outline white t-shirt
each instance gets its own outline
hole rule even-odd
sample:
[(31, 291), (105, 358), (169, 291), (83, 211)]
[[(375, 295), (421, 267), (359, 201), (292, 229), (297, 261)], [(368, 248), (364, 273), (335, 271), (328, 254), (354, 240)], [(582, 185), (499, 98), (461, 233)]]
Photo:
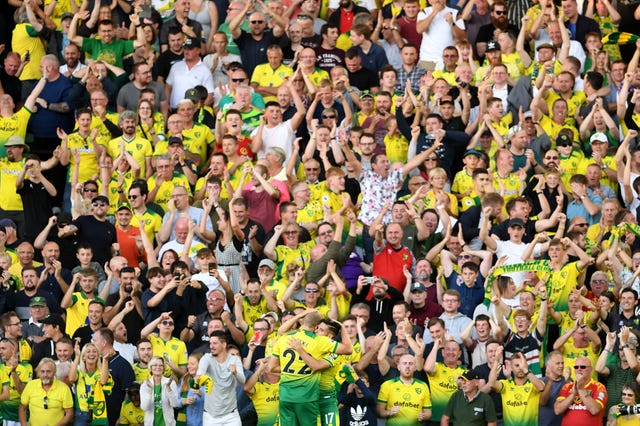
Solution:
[[(422, 42), (420, 48), (419, 61), (438, 62), (442, 60), (442, 52), (448, 46), (454, 45), (455, 41), (450, 24), (446, 21), (445, 16), (448, 12), (452, 14), (454, 21), (454, 25), (465, 31), (465, 26), (463, 20), (456, 20), (458, 12), (456, 9), (446, 7), (438, 13), (431, 22), (429, 28), (423, 34)], [(420, 12), (417, 17), (418, 22), (424, 20), (432, 14), (433, 8), (429, 7)]]
[[(295, 132), (292, 128), (290, 119), (276, 126), (271, 128), (264, 126), (262, 134), (262, 138), (263, 142), (262, 147), (257, 154), (258, 159), (264, 159), (269, 148), (276, 147), (283, 149), (286, 155), (286, 159), (283, 165), (285, 168), (289, 158), (291, 157), (293, 144), (295, 137)], [(254, 138), (258, 131), (257, 127), (251, 134), (251, 137)]]
[[(497, 243), (496, 255), (499, 259), (503, 256), (507, 256), (506, 265), (521, 263), (523, 264), (522, 255), (529, 244), (525, 243), (516, 244), (509, 241), (500, 241), (500, 240), (495, 242)], [(514, 272), (512, 273), (503, 274), (512, 278), (517, 287), (521, 286), (525, 278), (525, 272)], [(537, 245), (533, 252), (533, 256), (537, 256), (541, 253), (538, 245)]]

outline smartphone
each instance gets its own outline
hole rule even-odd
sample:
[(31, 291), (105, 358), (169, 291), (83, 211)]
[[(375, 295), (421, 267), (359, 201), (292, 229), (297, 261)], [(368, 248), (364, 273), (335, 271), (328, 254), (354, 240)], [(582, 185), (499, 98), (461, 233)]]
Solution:
[(257, 343), (261, 342), (263, 336), (263, 332), (261, 331), (255, 331), (253, 336), (250, 341), (251, 342)]
[(368, 284), (373, 284), (375, 281), (375, 277), (365, 277), (365, 282)]
[(217, 263), (213, 262), (209, 262), (208, 265), (208, 270), (211, 271), (217, 269)]
[(30, 61), (30, 52), (31, 51), (27, 50), (24, 56), (24, 60), (25, 62)]
[(181, 279), (181, 275), (183, 275), (179, 272), (174, 272), (173, 276), (174, 276), (175, 279)]

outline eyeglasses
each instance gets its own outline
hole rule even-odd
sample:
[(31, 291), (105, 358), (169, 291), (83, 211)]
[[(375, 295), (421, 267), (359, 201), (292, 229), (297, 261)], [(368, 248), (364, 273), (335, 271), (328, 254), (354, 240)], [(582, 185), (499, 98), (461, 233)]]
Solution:
[(574, 365), (574, 369), (577, 370), (583, 370), (589, 368), (589, 366), (585, 365)]
[(83, 188), (83, 192), (90, 192), (97, 193), (98, 191), (98, 189), (96, 188)]
[(460, 255), (459, 258), (462, 259), (469, 259), (472, 257), (469, 255)]
[(456, 299), (443, 299), (443, 303), (454, 303), (459, 301)]
[(334, 119), (337, 117), (334, 115), (322, 115), (322, 118), (325, 119)]
[(167, 326), (174, 326), (174, 322), (173, 321), (169, 321), (165, 320), (161, 322), (162, 325)]
[(22, 325), (21, 322), (16, 322), (18, 323), (10, 323), (9, 326), (20, 326)]
[(307, 288), (303, 291), (306, 293), (319, 293), (319, 289), (307, 289)]
[(284, 234), (289, 235), (297, 235), (298, 233), (298, 231), (294, 231), (296, 230), (292, 231), (285, 231)]
[(592, 280), (591, 283), (594, 284), (606, 284), (609, 282), (606, 280)]
[(549, 156), (544, 158), (547, 160), (558, 160), (559, 158), (559, 156)]
[(43, 399), (44, 407), (44, 409), (48, 409), (48, 405), (49, 401), (48, 396), (45, 395)]
[(507, 13), (507, 11), (505, 10), (495, 10), (494, 13), (499, 16), (502, 15), (506, 15)]
[(514, 322), (524, 322), (528, 321), (528, 318), (524, 317), (519, 317), (514, 319)]
[(245, 81), (247, 79), (243, 78), (232, 78), (231, 81), (237, 83), (241, 83)]
[(138, 195), (130, 195), (129, 194), (128, 199), (132, 200), (136, 200), (138, 197)]
[(108, 205), (107, 203), (101, 202), (94, 202), (93, 201), (92, 206), (97, 207), (104, 207)]
[(250, 21), (250, 24), (262, 24), (265, 22), (262, 20), (254, 20)]
[(174, 198), (187, 196), (189, 194), (173, 194), (172, 197)]

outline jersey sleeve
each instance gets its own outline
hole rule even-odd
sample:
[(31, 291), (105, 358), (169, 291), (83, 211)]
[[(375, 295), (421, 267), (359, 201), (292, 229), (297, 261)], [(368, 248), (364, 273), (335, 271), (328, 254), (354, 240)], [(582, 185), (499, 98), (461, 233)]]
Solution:
[(381, 386), (378, 396), (378, 402), (386, 404), (388, 400), (389, 395), (389, 382), (384, 382)]

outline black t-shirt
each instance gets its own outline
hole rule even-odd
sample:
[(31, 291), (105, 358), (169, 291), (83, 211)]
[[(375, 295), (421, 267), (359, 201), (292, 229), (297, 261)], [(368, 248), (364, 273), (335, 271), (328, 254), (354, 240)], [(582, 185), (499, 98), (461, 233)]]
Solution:
[(15, 105), (21, 105), (21, 82), (19, 78), (15, 76), (9, 76), (6, 72), (4, 68), (0, 68), (0, 82), (5, 93), (10, 95)]
[(356, 87), (361, 90), (371, 90), (372, 87), (380, 87), (378, 75), (374, 72), (365, 68), (363, 68), (358, 71), (354, 72), (348, 72), (349, 78), (349, 82), (351, 86)]
[[(140, 338), (141, 331), (144, 326), (144, 322), (142, 318), (138, 313), (136, 309), (134, 309), (123, 317), (122, 323), (124, 324), (127, 330), (127, 343), (136, 344)], [(119, 293), (113, 293), (108, 296), (106, 302), (106, 306), (115, 306), (117, 303), (120, 297)], [(132, 300), (131, 297), (126, 297), (123, 302), (120, 311), (124, 307), (127, 301)]]
[(243, 243), (242, 256), (242, 260), (250, 277), (257, 277), (257, 271), (259, 263), (262, 257), (253, 251), (249, 238), (249, 234), (250, 230), (253, 226), (257, 226), (257, 230), (255, 238), (263, 247), (267, 240), (265, 238), (265, 231), (261, 224), (248, 218), (248, 224), (242, 229), (245, 236)]
[(183, 54), (177, 54), (168, 49), (164, 52), (160, 54), (154, 65), (153, 70), (153, 77), (155, 81), (159, 76), (166, 80), (169, 74), (172, 65), (179, 61), (183, 58)]
[(272, 30), (265, 30), (263, 37), (259, 40), (255, 40), (250, 33), (242, 31), (240, 37), (234, 39), (240, 50), (241, 54), (242, 63), (249, 76), (251, 76), (256, 66), (268, 62), (266, 53), (268, 46), (275, 44), (280, 44), (280, 38), (276, 38), (273, 34)]
[(115, 226), (107, 221), (103, 221), (97, 220), (94, 216), (89, 215), (78, 217), (72, 224), (78, 228), (79, 241), (89, 243), (93, 250), (93, 260), (103, 266), (107, 261), (111, 259), (111, 250), (112, 244), (117, 242)]

